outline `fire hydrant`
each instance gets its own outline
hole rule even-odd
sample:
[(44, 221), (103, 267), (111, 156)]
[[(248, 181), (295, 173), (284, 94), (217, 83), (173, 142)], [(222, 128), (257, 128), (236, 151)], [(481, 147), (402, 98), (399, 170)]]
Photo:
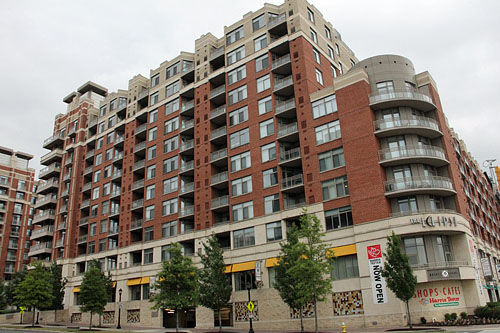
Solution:
[(346, 333), (346, 326), (344, 322), (343, 321), (341, 325), (342, 331), (342, 333)]

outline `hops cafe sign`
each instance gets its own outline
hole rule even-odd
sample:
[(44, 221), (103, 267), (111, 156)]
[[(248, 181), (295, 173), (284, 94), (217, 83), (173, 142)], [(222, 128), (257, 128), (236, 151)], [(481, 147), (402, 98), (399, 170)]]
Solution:
[(383, 266), (382, 259), (382, 253), (380, 244), (377, 245), (367, 246), (368, 259), (373, 298), (375, 304), (383, 304), (388, 302), (386, 286), (386, 282), (382, 275), (382, 270)]
[(413, 298), (417, 300), (422, 306), (444, 307), (453, 306), (458, 306), (460, 302), (461, 292), (460, 286), (439, 286), (441, 287), (429, 288), (418, 288), (415, 293)]

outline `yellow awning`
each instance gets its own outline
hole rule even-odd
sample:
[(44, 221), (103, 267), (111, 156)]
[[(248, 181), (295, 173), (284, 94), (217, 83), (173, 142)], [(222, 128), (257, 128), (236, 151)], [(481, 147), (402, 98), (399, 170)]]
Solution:
[(231, 273), (232, 265), (226, 265), (225, 271), (226, 275), (227, 273)]
[(270, 258), (266, 259), (265, 266), (267, 268), (272, 267), (278, 265), (278, 258), (276, 257), (272, 258)]
[(251, 262), (247, 262), (234, 264), (233, 263), (232, 272), (237, 272), (250, 270), (254, 270), (255, 268), (255, 261), (249, 261)]
[(140, 285), (141, 283), (141, 279), (143, 278), (136, 278), (134, 279), (129, 279), (127, 282), (127, 286), (129, 286)]
[(327, 250), (327, 255), (332, 255), (332, 254), (337, 257), (345, 256), (355, 254), (357, 253), (356, 247), (357, 246), (354, 244), (343, 246), (331, 248)]
[(74, 287), (72, 291), (74, 292), (72, 293), (79, 293), (80, 291), (80, 287), (78, 286), (76, 287)]
[(141, 281), (141, 284), (149, 284), (150, 282), (150, 277), (143, 277)]

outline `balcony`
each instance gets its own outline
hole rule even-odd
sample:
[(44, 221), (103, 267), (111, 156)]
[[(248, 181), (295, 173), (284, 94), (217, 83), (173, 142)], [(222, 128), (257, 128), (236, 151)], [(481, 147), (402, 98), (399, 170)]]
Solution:
[(142, 210), (144, 205), (144, 199), (139, 199), (132, 202), (132, 207), (131, 205), (132, 210)]
[(89, 193), (91, 190), (92, 183), (90, 182), (86, 183), (85, 183), (82, 188), (82, 192), (85, 193)]
[(379, 119), (374, 122), (375, 135), (379, 137), (383, 137), (410, 134), (415, 134), (431, 138), (436, 138), (442, 136), (439, 126), (436, 120), (428, 117), (415, 116), (408, 119)]
[(227, 148), (223, 148), (223, 149), (218, 150), (210, 153), (210, 162), (217, 165), (227, 165)]
[(85, 155), (85, 160), (88, 160), (94, 157), (95, 151), (93, 148), (92, 150), (88, 151)]
[(122, 171), (118, 169), (115, 169), (115, 170), (112, 175), (112, 181), (118, 180), (121, 179), (122, 173)]
[(134, 152), (135, 153), (140, 153), (145, 151), (146, 147), (146, 142), (144, 141), (142, 142), (141, 142), (135, 145)]
[(292, 74), (292, 72), (290, 54), (287, 54), (283, 56), (272, 61), (272, 72), (277, 74), (284, 75), (288, 75)]
[(215, 187), (216, 188), (227, 188), (228, 178), (228, 171), (224, 171), (219, 173), (218, 173), (211, 176), (211, 186)]
[(110, 209), (109, 217), (112, 218), (112, 217), (116, 217), (118, 215), (119, 217), (120, 211), (119, 206), (115, 206), (114, 208)]
[(54, 247), (59, 248), (64, 247), (64, 242), (65, 240), (63, 239), (58, 240), (56, 242), (56, 246)]
[(32, 232), (30, 239), (32, 240), (48, 236), (51, 237), (53, 237), (54, 226), (46, 226), (39, 229), (34, 229)]
[(67, 222), (60, 222), (57, 227), (57, 231), (64, 230), (66, 230), (67, 226)]
[(66, 189), (62, 191), (61, 192), (61, 198), (65, 198), (69, 196), (69, 188)]
[(210, 141), (217, 145), (217, 144), (221, 144), (227, 142), (227, 140), (226, 136), (227, 130), (226, 126), (223, 126), (211, 131), (210, 136)]
[(62, 135), (58, 134), (56, 134), (44, 140), (43, 144), (43, 148), (51, 150), (52, 149), (55, 147), (62, 147), (62, 146), (64, 142), (64, 138)]
[(62, 205), (59, 209), (59, 213), (62, 214), (67, 213), (68, 211), (68, 205), (66, 204), (64, 205)]
[(65, 160), (64, 166), (69, 166), (73, 164), (73, 157), (71, 156), (72, 157), (67, 157), (66, 162)]
[(424, 111), (430, 111), (436, 109), (431, 97), (428, 96), (417, 90), (404, 90), (400, 91), (396, 91), (381, 93), (377, 92), (370, 94), (370, 105), (372, 109), (377, 110), (405, 106), (413, 108)]
[(149, 93), (149, 89), (145, 88), (146, 89), (142, 89), (139, 93), (137, 98), (139, 99), (137, 100), (140, 100), (144, 98), (148, 97)]
[(299, 138), (298, 133), (298, 126), (297, 122), (293, 122), (295, 123), (285, 124), (279, 124), (278, 127), (277, 138), (280, 140), (288, 142), (298, 142)]
[(209, 61), (211, 63), (214, 70), (215, 70), (224, 66), (225, 62), (225, 48), (226, 47), (222, 46), (210, 52)]
[(142, 219), (138, 219), (140, 220), (135, 220), (131, 222), (130, 227), (131, 232), (133, 230), (142, 229), (143, 221)]
[(122, 145), (124, 142), (124, 135), (116, 135), (116, 137), (114, 143), (115, 146), (122, 146)]
[(211, 200), (211, 209), (214, 210), (219, 210), (222, 208), (227, 208), (229, 205), (229, 197), (228, 195), (224, 195), (224, 196), (217, 197)]
[(55, 213), (56, 213), (54, 209), (50, 209), (45, 211), (44, 211), (34, 216), (32, 224), (40, 223), (46, 221), (53, 221), (55, 218)]
[(117, 199), (119, 200), (121, 195), (121, 191), (120, 188), (117, 188), (117, 189), (111, 192), (110, 195), (110, 199), (115, 200), (113, 199)]
[(143, 159), (144, 160), (140, 160), (134, 163), (133, 170), (134, 171), (140, 170), (141, 168), (141, 170), (145, 168), (145, 160)]
[(298, 167), (302, 165), (301, 160), (301, 154), (300, 147), (296, 147), (294, 148), (280, 151), (280, 160), (279, 162), (281, 166), (294, 167)]
[(385, 195), (388, 197), (394, 197), (402, 195), (422, 194), (421, 193), (443, 196), (447, 196), (456, 194), (451, 181), (449, 178), (437, 176), (425, 176), (423, 177), (415, 177), (389, 180), (385, 182)]
[(41, 157), (40, 164), (48, 166), (56, 162), (61, 162), (63, 151), (62, 149), (57, 148), (46, 154)]
[[(108, 231), (108, 237), (118, 235), (119, 231), (117, 226), (116, 228), (110, 228)], [(133, 221), (132, 223), (134, 223)]]
[(186, 217), (194, 215), (194, 205), (190, 205), (188, 206), (184, 206), (184, 207), (180, 209), (179, 213), (179, 217)]
[(88, 168), (87, 166), (84, 170), (84, 171), (83, 175), (86, 176), (92, 173), (93, 169), (93, 166), (89, 166)]
[(179, 169), (179, 173), (182, 174), (193, 174), (194, 168), (194, 160), (189, 160), (191, 161), (185, 161), (187, 162), (182, 161)]
[(303, 176), (302, 174), (298, 174), (293, 176), (287, 177), (282, 179), (281, 186), (281, 191), (292, 192), (303, 192), (304, 181), (303, 180)]
[(123, 152), (119, 152), (115, 151), (115, 155), (113, 159), (113, 163), (120, 164), (122, 163), (123, 157)]
[(281, 118), (296, 118), (296, 105), (294, 97), (291, 98), (286, 100), (278, 100), (276, 101), (275, 114)]
[(79, 222), (79, 226), (83, 226), (88, 225), (89, 219), (89, 217), (85, 217), (81, 218)]
[(183, 118), (181, 123), (181, 127), (180, 132), (182, 135), (188, 135), (192, 136), (194, 133), (194, 119), (189, 119)]
[(286, 27), (286, 13), (283, 13), (273, 18), (270, 18), (268, 22), (268, 30), (275, 29), (279, 26), (285, 24), (285, 29)]
[(89, 208), (90, 204), (90, 199), (85, 199), (87, 200), (83, 200), (81, 203), (81, 207), (79, 208), (84, 209)]
[(147, 124), (145, 123), (140, 125), (136, 128), (135, 135), (145, 134), (147, 128)]
[(71, 179), (71, 174), (72, 173), (68, 172), (63, 176), (63, 182), (69, 182)]
[(89, 235), (81, 235), (83, 236), (79, 236), (77, 242), (79, 243), (77, 244), (85, 243), (87, 242), (88, 236)]
[(226, 88), (224, 84), (215, 88), (210, 91), (210, 100), (215, 103), (215, 104), (220, 105), (224, 104), (225, 100), (225, 94)]
[(98, 120), (98, 119), (99, 118), (95, 117), (89, 121), (88, 124), (89, 129), (90, 129), (97, 126)]
[(194, 116), (194, 100), (190, 100), (190, 101), (182, 99), (181, 111), (181, 115), (186, 116)]
[(53, 195), (48, 195), (42, 198), (37, 199), (35, 206), (36, 209), (41, 209), (42, 207), (49, 206), (55, 206), (57, 203), (57, 195), (51, 194)]
[(138, 191), (143, 192), (144, 188), (144, 179), (143, 179), (135, 181), (132, 185), (132, 191)]
[(286, 96), (294, 96), (293, 81), (292, 75), (288, 76), (283, 78), (276, 78), (275, 76), (274, 82), (274, 86), (273, 93), (277, 95)]
[(182, 142), (180, 146), (180, 153), (192, 153), (194, 150), (194, 139), (190, 139), (192, 140), (187, 140)]
[(210, 61), (212, 61), (217, 58), (222, 56), (222, 57), (224, 56), (225, 48), (226, 47), (222, 46), (214, 50), (210, 53)]
[(48, 179), (52, 177), (56, 177), (60, 174), (61, 168), (60, 170), (60, 165), (59, 163), (55, 163), (41, 169), (39, 173), (39, 178), (42, 179)]
[(49, 254), (50, 256), (52, 249), (52, 242), (45, 242), (35, 245), (31, 246), (30, 250), (29, 251), (28, 256), (34, 256), (44, 254)]
[(210, 113), (210, 120), (217, 124), (225, 124), (226, 122), (226, 106), (225, 104), (213, 109)]
[(424, 145), (420, 146), (409, 146), (384, 149), (379, 151), (379, 163), (384, 166), (389, 166), (412, 163), (423, 163), (437, 167), (445, 166), (450, 163), (447, 160), (443, 149), (439, 147), (428, 145)]
[(194, 190), (194, 182), (189, 182), (191, 183), (184, 183), (184, 184), (180, 186), (179, 191), (179, 195), (182, 195), (193, 194)]

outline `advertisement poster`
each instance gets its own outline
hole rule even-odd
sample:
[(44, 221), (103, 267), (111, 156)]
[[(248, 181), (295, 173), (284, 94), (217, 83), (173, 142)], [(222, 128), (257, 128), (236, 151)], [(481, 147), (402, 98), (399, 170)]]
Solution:
[(367, 248), (369, 267), (371, 284), (372, 288), (373, 300), (375, 304), (384, 304), (388, 302), (388, 297), (386, 287), (386, 282), (382, 275), (383, 262), (382, 261), (382, 253), (380, 244), (377, 245), (367, 246)]

